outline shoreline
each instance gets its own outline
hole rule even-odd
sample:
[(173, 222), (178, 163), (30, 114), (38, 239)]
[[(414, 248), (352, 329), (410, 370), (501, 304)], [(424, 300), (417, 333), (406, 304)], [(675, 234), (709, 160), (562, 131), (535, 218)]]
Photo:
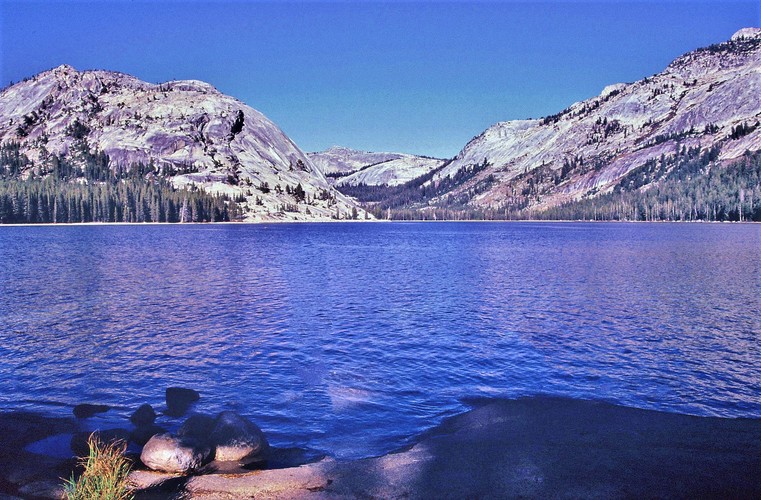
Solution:
[[(760, 497), (761, 489), (761, 418), (735, 418), (703, 417), (630, 408), (603, 402), (544, 396), (536, 396), (510, 400), (498, 399), (479, 400), (471, 410), (448, 418), (439, 425), (415, 437), (413, 445), (378, 457), (343, 461), (327, 458), (311, 463), (230, 474), (223, 471), (202, 475), (180, 476), (151, 472), (137, 465), (131, 475), (138, 499), (185, 497), (194, 498), (320, 498), (373, 497), (377, 498), (550, 497), (620, 498), (631, 497)], [(0, 414), (0, 493), (23, 497), (57, 498), (67, 467), (74, 468), (73, 460), (55, 460), (23, 450), (28, 443), (74, 427), (75, 419), (60, 419), (20, 413)]]
[(454, 220), (428, 220), (424, 219), (404, 220), (371, 219), (367, 220), (277, 220), (255, 221), (203, 222), (187, 222), (183, 223), (161, 222), (88, 222), (66, 223), (44, 223), (0, 224), (0, 228), (7, 227), (81, 227), (136, 226), (187, 226), (254, 225), (258, 226), (272, 224), (282, 225), (287, 224), (336, 224), (399, 223), (403, 224), (420, 223), (440, 224), (447, 223), (514, 223), (523, 224), (527, 223), (578, 224), (688, 224), (735, 225), (739, 224), (746, 225), (761, 224), (761, 221), (641, 221), (619, 220), (548, 220), (544, 219), (538, 220), (531, 219), (509, 220), (486, 220), (476, 219)]
[(162, 490), (162, 479), (153, 473), (133, 472), (133, 481), (144, 486), (137, 499), (167, 498), (172, 494), (201, 499), (238, 498), (548, 498), (630, 498), (663, 497), (758, 498), (761, 494), (761, 419), (727, 419), (674, 414), (623, 407), (602, 402), (538, 396), (511, 400), (486, 400), (467, 412), (446, 419), (443, 423), (417, 437), (413, 446), (378, 457), (349, 461), (324, 460), (294, 468), (256, 471), (241, 475), (209, 475), (167, 479)]

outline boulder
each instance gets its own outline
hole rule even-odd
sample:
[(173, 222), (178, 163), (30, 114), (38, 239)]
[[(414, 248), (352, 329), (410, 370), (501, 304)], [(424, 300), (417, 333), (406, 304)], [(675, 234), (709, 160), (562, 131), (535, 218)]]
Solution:
[(72, 435), (70, 443), (71, 450), (76, 457), (85, 457), (89, 455), (89, 449), (88, 440), (91, 434), (95, 434), (102, 443), (109, 443), (115, 441), (128, 441), (130, 437), (130, 431), (120, 428), (97, 430), (93, 432), (77, 432)]
[(177, 432), (178, 437), (187, 437), (195, 439), (201, 442), (208, 442), (215, 425), (216, 420), (210, 416), (201, 414), (194, 414), (189, 417), (180, 427)]
[(211, 434), (211, 443), (215, 450), (215, 461), (233, 461), (248, 462), (258, 459), (268, 448), (268, 443), (262, 431), (254, 423), (232, 411), (226, 411), (219, 414)]
[(189, 408), (191, 404), (200, 399), (200, 394), (196, 391), (191, 389), (176, 387), (170, 387), (166, 389), (166, 396), (167, 414), (171, 416), (181, 416), (185, 414)]
[[(63, 486), (60, 481), (48, 480), (39, 480), (20, 486), (17, 492), (27, 498), (65, 498), (66, 494)], [(15, 499), (19, 497), (11, 496), (7, 497), (3, 496), (3, 498)]]
[(192, 438), (183, 438), (164, 433), (155, 435), (149, 439), (143, 448), (140, 458), (143, 464), (153, 470), (174, 473), (186, 473), (194, 471), (204, 465), (210, 457), (210, 449)]
[(166, 432), (164, 428), (154, 424), (150, 424), (148, 425), (138, 426), (130, 432), (129, 437), (130, 441), (140, 446), (144, 446), (154, 435)]
[(73, 412), (76, 418), (88, 418), (98, 413), (102, 413), (107, 411), (111, 408), (107, 405), (83, 403), (75, 406), (74, 405)]
[(151, 405), (147, 404), (143, 404), (134, 412), (130, 418), (130, 420), (134, 425), (138, 427), (143, 426), (149, 426), (154, 423), (156, 418), (156, 414), (154, 410)]

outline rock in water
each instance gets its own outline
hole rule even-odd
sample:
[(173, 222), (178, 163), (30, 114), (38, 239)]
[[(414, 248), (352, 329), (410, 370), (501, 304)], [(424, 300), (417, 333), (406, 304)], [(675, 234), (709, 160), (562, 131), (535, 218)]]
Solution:
[(194, 414), (187, 419), (177, 431), (177, 435), (181, 437), (186, 437), (195, 439), (201, 442), (205, 442), (209, 441), (212, 432), (216, 423), (215, 419), (207, 415), (199, 414)]
[(116, 441), (128, 441), (130, 437), (130, 433), (126, 429), (117, 428), (111, 429), (98, 430), (92, 433), (89, 432), (78, 432), (73, 434), (70, 443), (70, 447), (74, 455), (78, 457), (86, 457), (89, 453), (89, 447), (88, 440), (92, 434), (96, 435), (100, 442), (105, 443), (110, 443)]
[(145, 445), (154, 435), (166, 432), (166, 429), (154, 424), (149, 424), (136, 427), (135, 429), (130, 432), (129, 437), (130, 441), (141, 446)]
[(140, 458), (144, 465), (153, 470), (174, 473), (189, 473), (199, 468), (210, 458), (210, 450), (208, 446), (204, 446), (190, 438), (175, 437), (170, 434), (156, 434), (144, 446)]
[(75, 417), (80, 418), (87, 418), (91, 417), (97, 413), (102, 413), (107, 411), (111, 408), (107, 405), (93, 404), (84, 403), (74, 406), (73, 411)]
[(215, 449), (215, 461), (250, 461), (257, 458), (268, 449), (268, 443), (262, 431), (254, 423), (232, 411), (226, 411), (219, 414), (216, 420), (214, 428), (211, 434), (211, 442)]
[(186, 413), (192, 403), (200, 399), (200, 394), (196, 391), (191, 389), (176, 387), (170, 387), (166, 389), (166, 394), (167, 414), (171, 416), (180, 416)]
[(136, 410), (130, 418), (130, 421), (136, 426), (148, 426), (154, 423), (156, 418), (156, 414), (154, 410), (151, 405), (147, 404), (143, 404)]

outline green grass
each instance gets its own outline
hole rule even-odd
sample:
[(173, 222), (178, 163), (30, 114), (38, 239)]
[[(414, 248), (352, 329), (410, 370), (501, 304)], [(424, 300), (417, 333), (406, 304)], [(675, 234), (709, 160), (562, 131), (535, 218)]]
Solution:
[(77, 480), (74, 475), (66, 481), (64, 486), (66, 498), (70, 500), (131, 500), (133, 496), (128, 485), (127, 478), (132, 464), (124, 455), (127, 444), (123, 441), (102, 442), (94, 432), (88, 439), (89, 455), (80, 459), (80, 464), (84, 470)]

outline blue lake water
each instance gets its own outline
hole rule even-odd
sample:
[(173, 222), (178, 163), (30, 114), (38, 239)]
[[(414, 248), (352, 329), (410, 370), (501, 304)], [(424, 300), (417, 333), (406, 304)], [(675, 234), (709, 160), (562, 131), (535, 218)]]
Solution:
[(120, 424), (144, 401), (162, 410), (165, 387), (177, 385), (200, 390), (199, 411), (237, 410), (261, 425), (274, 445), (306, 447), (344, 459), (377, 455), (405, 445), (416, 434), (467, 408), (464, 402), (473, 397), (513, 397), (540, 393), (609, 401), (630, 406), (699, 415), (761, 417), (761, 225), (562, 223), (340, 223), (330, 224), (0, 227), (0, 410), (30, 409), (53, 415), (70, 415), (72, 406), (81, 402), (104, 403), (115, 407), (100, 419)]

